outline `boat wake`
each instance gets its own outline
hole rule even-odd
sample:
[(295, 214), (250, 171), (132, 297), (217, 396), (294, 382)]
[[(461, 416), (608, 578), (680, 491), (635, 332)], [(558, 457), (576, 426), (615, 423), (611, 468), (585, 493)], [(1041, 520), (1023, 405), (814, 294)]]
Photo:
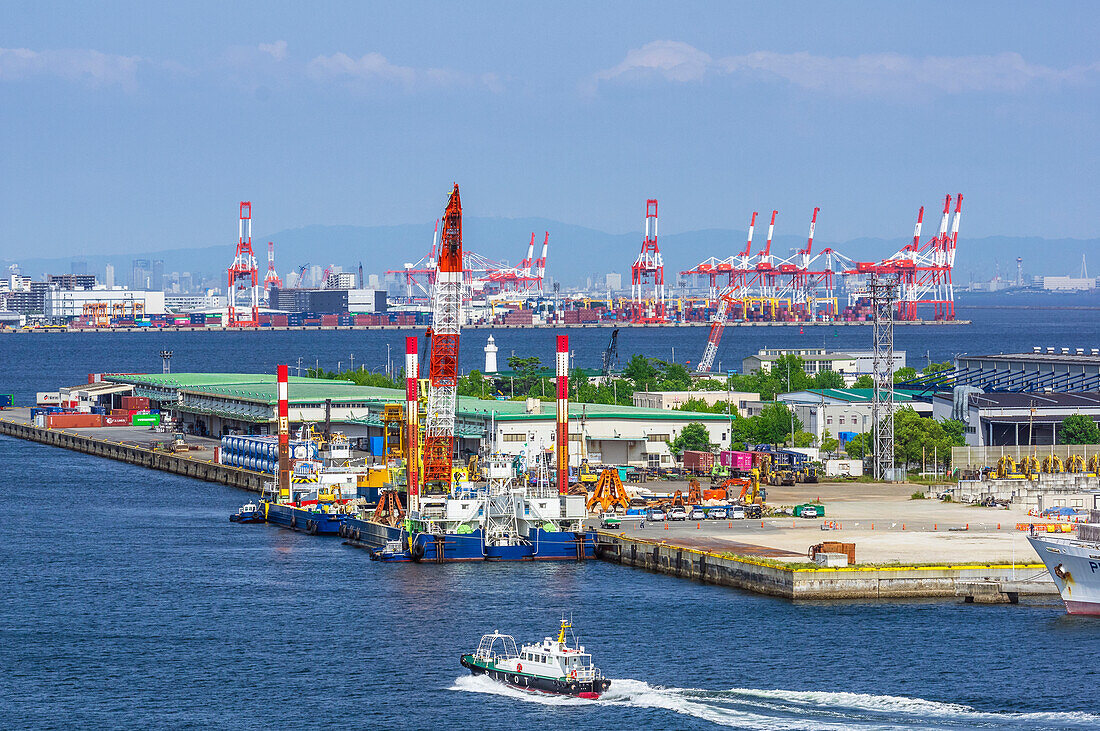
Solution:
[(611, 688), (597, 701), (537, 693), (511, 688), (486, 677), (469, 675), (458, 677), (450, 690), (493, 694), (546, 705), (597, 708), (612, 706), (660, 710), (691, 717), (718, 725), (750, 729), (881, 729), (1004, 728), (1052, 729), (1093, 728), (1100, 726), (1100, 715), (1077, 712), (1000, 713), (980, 711), (968, 706), (906, 697), (838, 692), (767, 690), (738, 688), (722, 691), (659, 687), (633, 679), (612, 679)]

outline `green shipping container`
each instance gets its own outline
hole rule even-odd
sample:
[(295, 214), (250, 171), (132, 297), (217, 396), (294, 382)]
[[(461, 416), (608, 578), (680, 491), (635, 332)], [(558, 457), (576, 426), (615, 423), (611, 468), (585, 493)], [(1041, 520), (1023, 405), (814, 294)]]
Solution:
[(160, 414), (134, 414), (132, 418), (132, 425), (137, 426), (155, 426), (160, 424)]

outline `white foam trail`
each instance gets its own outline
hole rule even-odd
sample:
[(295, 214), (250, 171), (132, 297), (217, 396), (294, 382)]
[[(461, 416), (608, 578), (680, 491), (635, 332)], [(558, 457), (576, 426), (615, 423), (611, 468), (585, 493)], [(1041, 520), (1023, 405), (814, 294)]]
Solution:
[(515, 689), (482, 676), (465, 675), (457, 678), (450, 690), (493, 694), (545, 705), (585, 707), (621, 706), (664, 710), (724, 726), (770, 731), (779, 730), (825, 729), (839, 731), (855, 727), (869, 729), (903, 729), (983, 726), (989, 728), (1031, 728), (1040, 727), (1073, 728), (1095, 728), (1100, 726), (1100, 716), (1081, 712), (996, 713), (979, 711), (965, 705), (898, 696), (837, 692), (770, 690), (736, 688), (725, 691), (709, 691), (701, 689), (664, 688), (633, 679), (613, 679), (610, 689), (597, 701), (544, 694)]

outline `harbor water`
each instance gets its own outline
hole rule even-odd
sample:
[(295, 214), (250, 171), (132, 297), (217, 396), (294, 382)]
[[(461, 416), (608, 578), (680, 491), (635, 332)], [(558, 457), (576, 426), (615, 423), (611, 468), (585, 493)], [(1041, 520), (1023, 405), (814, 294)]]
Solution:
[[(1100, 723), (1095, 696), (1100, 627), (1095, 618), (1067, 617), (1059, 600), (988, 606), (942, 601), (793, 603), (602, 563), (450, 565), (381, 564), (334, 538), (312, 537), (270, 526), (232, 524), (226, 519), (247, 497), (239, 491), (1, 436), (0, 550), (8, 577), (0, 602), (0, 705), (6, 728), (220, 727), (245, 728), (390, 725), (413, 729), (472, 723), (482, 729), (565, 726), (595, 729), (633, 727), (688, 728), (1094, 728)], [(601, 702), (530, 696), (466, 675), (457, 662), (485, 632), (499, 629), (531, 641), (552, 633), (562, 612), (571, 613), (581, 638), (614, 685)]]
[[(335, 538), (313, 537), (269, 526), (231, 524), (226, 517), (250, 497), (241, 491), (0, 436), (0, 554), (8, 578), (0, 598), (0, 709), (5, 727), (28, 728), (397, 726), (411, 729), (470, 724), (483, 729), (564, 726), (591, 728), (1097, 728), (1100, 621), (1068, 616), (1057, 598), (991, 606), (942, 601), (789, 602), (603, 563), (431, 565), (377, 563)], [(26, 404), (35, 392), (80, 383), (89, 371), (160, 371), (159, 349), (174, 349), (173, 370), (271, 372), (278, 361), (334, 368), (338, 360), (381, 370), (389, 343), (396, 364), (403, 332), (343, 332), (14, 335), (0, 336), (0, 389)], [(614, 685), (600, 702), (529, 696), (465, 674), (458, 661), (484, 633), (497, 629), (531, 641), (552, 633), (562, 612), (571, 613), (581, 639)], [(897, 329), (897, 347), (907, 349), (911, 366), (968, 353), (1095, 346), (1094, 311), (982, 310), (962, 313), (973, 325)], [(867, 347), (869, 327), (728, 329), (720, 357), (738, 367), (741, 358), (762, 347)], [(689, 360), (701, 353), (705, 329), (624, 329), (619, 352)], [(510, 351), (551, 361), (552, 331), (494, 331), (503, 363)], [(571, 330), (578, 365), (595, 367), (610, 330)], [(485, 329), (465, 337), (463, 368), (479, 367)]]

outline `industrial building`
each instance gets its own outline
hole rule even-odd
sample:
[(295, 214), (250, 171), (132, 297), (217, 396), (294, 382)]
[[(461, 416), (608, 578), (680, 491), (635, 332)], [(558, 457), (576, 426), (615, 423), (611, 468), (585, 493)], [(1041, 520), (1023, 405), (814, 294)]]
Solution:
[(759, 393), (718, 390), (708, 390), (704, 391), (637, 391), (632, 394), (633, 406), (642, 408), (671, 410), (681, 408), (688, 400), (701, 400), (709, 406), (713, 406), (718, 403), (730, 402), (733, 406), (735, 415), (745, 416), (749, 403), (758, 402), (760, 398)]
[(1045, 445), (1057, 444), (1059, 427), (1066, 417), (1075, 414), (1083, 414), (1100, 423), (1100, 392), (1063, 392), (1029, 393), (1005, 392), (959, 394), (966, 399), (964, 405), (958, 404), (952, 392), (938, 393), (932, 400), (933, 416), (938, 420), (960, 417), (965, 425), (966, 445), (973, 447), (1018, 445), (1022, 444)]
[[(803, 360), (805, 373), (811, 377), (826, 371), (836, 372), (842, 376), (847, 387), (853, 385), (858, 376), (872, 373), (873, 351), (861, 351), (831, 352), (821, 347), (811, 349), (761, 349), (755, 354), (744, 358), (742, 362), (742, 373), (749, 374), (759, 370), (770, 371), (776, 360), (783, 356), (793, 355)], [(902, 350), (894, 350), (892, 372), (904, 367), (906, 363), (906, 352)]]
[[(820, 444), (825, 432), (845, 443), (854, 434), (870, 432), (872, 427), (872, 405), (873, 389), (810, 389), (777, 395), (777, 401), (786, 404), (803, 424), (803, 431), (814, 434)], [(894, 391), (893, 398), (896, 408), (911, 408), (919, 415), (924, 417), (933, 416), (932, 405), (926, 401), (916, 400), (910, 392)]]
[(1031, 353), (984, 355), (962, 355), (957, 358), (955, 371), (950, 374), (952, 385), (972, 385), (987, 391), (998, 390), (1025, 391), (1087, 391), (1100, 387), (1100, 349), (1070, 348), (1041, 347), (1035, 346)]
[(46, 292), (44, 298), (44, 316), (53, 319), (69, 319), (85, 315), (85, 306), (104, 306), (109, 313), (117, 304), (122, 306), (131, 314), (138, 310), (146, 315), (165, 314), (165, 294), (161, 291), (133, 290), (121, 288), (108, 289), (104, 286), (93, 289), (52, 289)]
[[(275, 433), (277, 398), (275, 376), (266, 374), (182, 374), (104, 375), (103, 381), (133, 387), (133, 395), (149, 397), (187, 430), (204, 435)], [(577, 465), (583, 458), (598, 463), (656, 467), (673, 465), (673, 457), (669, 445), (689, 423), (704, 423), (714, 444), (727, 448), (730, 443), (730, 419), (725, 415), (595, 404), (569, 403), (570, 461)], [(535, 400), (505, 401), (459, 397), (456, 412), (456, 451), (463, 457), (487, 448), (509, 455), (527, 455), (552, 448), (556, 438), (555, 403)], [(335, 429), (368, 447), (383, 435), (383, 409), (388, 404), (404, 404), (404, 391), (355, 385), (350, 382), (291, 377), (289, 387), (289, 415), (292, 425), (324, 423), (327, 415)]]

